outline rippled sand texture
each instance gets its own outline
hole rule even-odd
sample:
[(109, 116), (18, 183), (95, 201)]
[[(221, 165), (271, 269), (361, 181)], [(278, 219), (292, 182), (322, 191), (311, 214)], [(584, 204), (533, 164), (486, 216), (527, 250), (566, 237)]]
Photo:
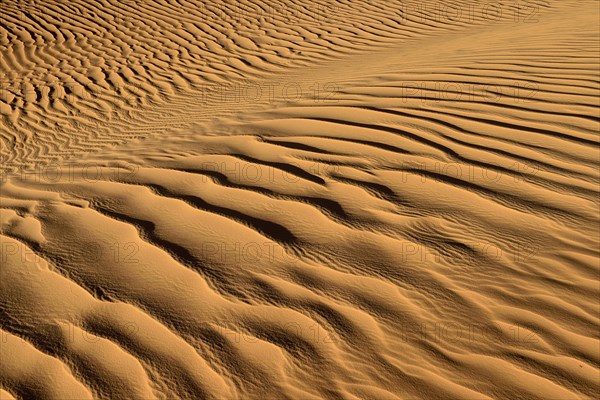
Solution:
[(0, 399), (595, 399), (600, 395), (599, 216), (599, 1), (476, 2), (312, 1), (199, 2), (195, 1), (3, 1), (0, 28), (0, 159), (2, 175), (0, 199)]

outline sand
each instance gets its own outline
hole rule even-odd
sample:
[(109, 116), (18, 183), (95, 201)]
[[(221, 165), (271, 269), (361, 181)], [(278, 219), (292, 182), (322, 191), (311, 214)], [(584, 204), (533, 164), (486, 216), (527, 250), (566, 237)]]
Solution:
[(468, 0), (416, 2), (363, 0), (201, 2), (188, 0), (102, 1), (2, 0), (0, 31), (0, 399), (592, 399), (600, 397), (599, 170), (600, 13), (598, 0), (477, 2)]

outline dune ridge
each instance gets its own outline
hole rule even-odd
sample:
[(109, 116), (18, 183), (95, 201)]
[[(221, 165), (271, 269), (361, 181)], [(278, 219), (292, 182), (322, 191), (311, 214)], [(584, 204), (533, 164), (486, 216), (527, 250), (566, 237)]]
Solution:
[(0, 399), (84, 399), (594, 399), (600, 394), (599, 273), (599, 41), (597, 1), (503, 2), (485, 6), (466, 1), (418, 3), (365, 1), (313, 2), (215, 2), (177, 1), (3, 2), (0, 46), (3, 89), (0, 101), (0, 189)]

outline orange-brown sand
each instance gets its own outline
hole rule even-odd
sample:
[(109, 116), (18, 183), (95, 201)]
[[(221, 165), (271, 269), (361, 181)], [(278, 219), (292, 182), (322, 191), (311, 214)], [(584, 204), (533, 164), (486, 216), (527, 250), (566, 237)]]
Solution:
[(600, 397), (599, 211), (600, 15), (598, 0), (477, 1), (286, 0), (226, 1), (168, 0), (1, 0), (0, 18), (0, 399), (290, 399), (458, 399), (595, 399)]

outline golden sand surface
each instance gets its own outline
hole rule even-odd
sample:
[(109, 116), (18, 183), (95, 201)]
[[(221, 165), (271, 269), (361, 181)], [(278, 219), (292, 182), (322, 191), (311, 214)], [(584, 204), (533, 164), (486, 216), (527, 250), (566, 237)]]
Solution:
[(600, 5), (597, 0), (497, 1), (266, 0), (216, 1), (179, 0), (0, 0), (0, 399), (180, 399), (334, 400), (426, 399), (596, 399), (600, 397), (600, 233), (599, 229)]

